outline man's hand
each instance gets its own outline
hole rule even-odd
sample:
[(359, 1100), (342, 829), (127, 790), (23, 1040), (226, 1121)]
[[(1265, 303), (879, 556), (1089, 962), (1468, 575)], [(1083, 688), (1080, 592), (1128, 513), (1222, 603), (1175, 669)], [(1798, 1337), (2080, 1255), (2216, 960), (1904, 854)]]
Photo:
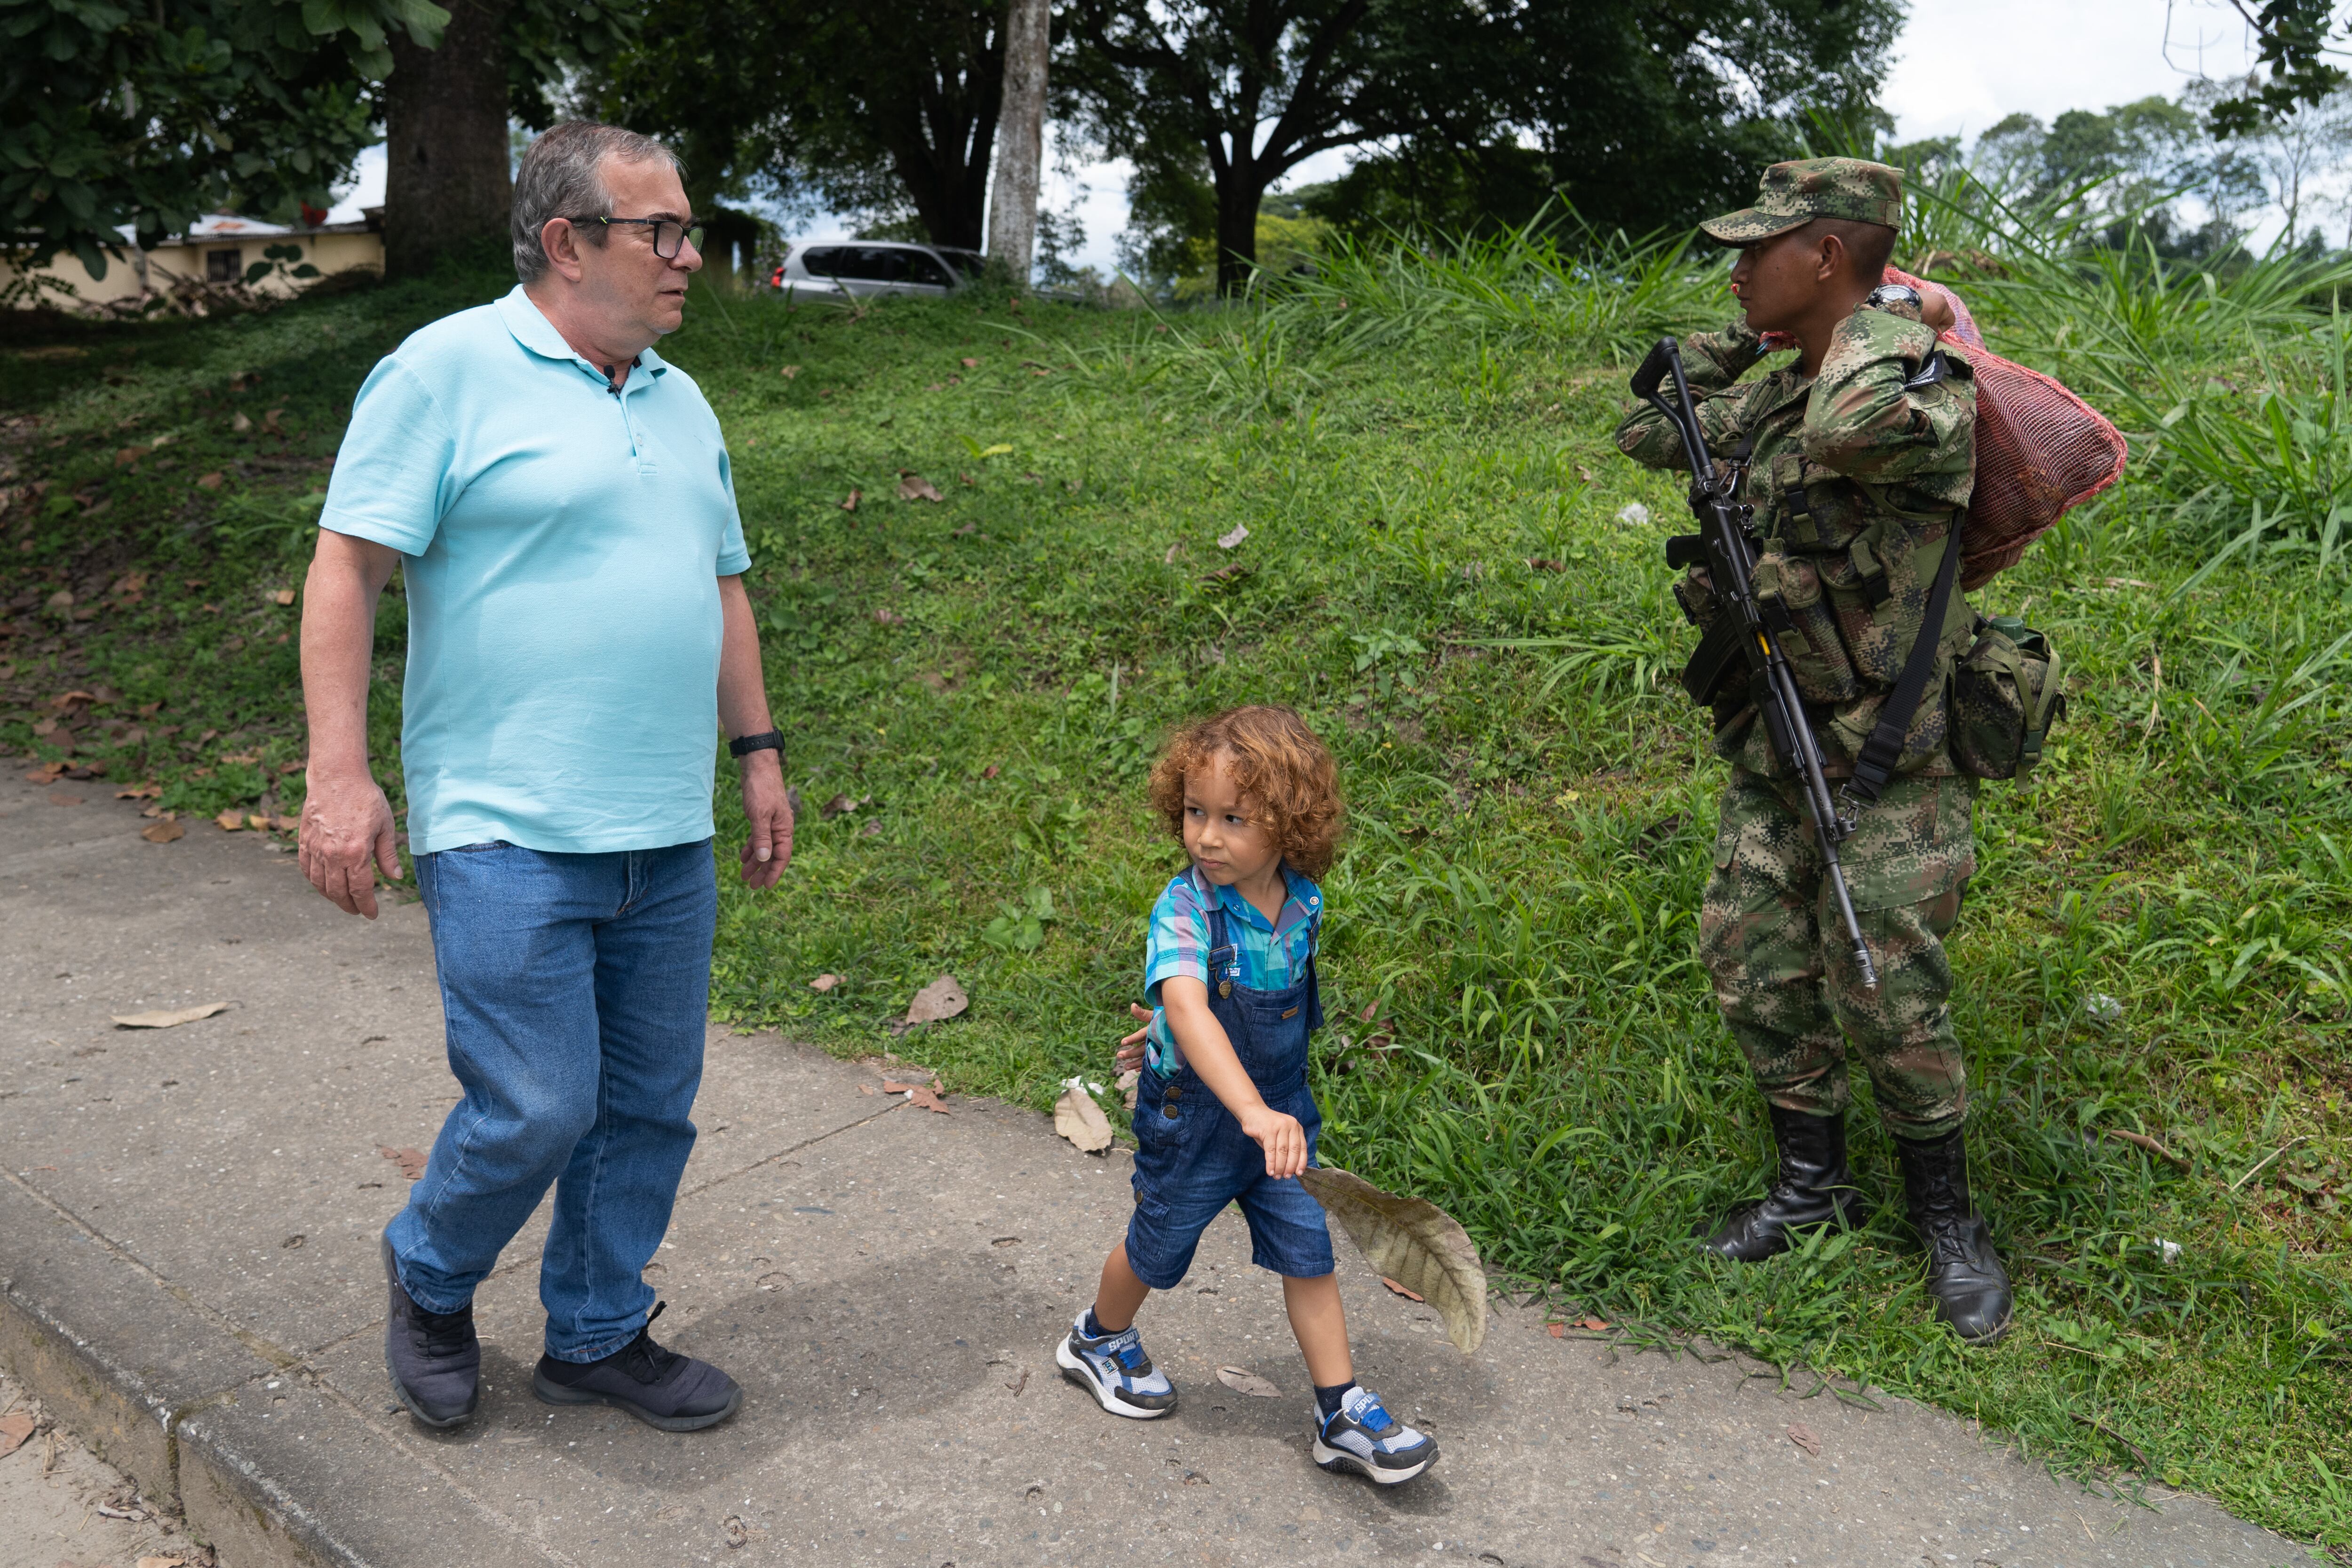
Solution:
[(1243, 1133), (1259, 1144), (1264, 1152), (1268, 1176), (1276, 1180), (1296, 1176), (1307, 1166), (1307, 1147), (1303, 1127), (1296, 1117), (1276, 1111), (1261, 1103), (1243, 1113), (1239, 1119)]
[(307, 878), (320, 893), (346, 912), (376, 918), (375, 873), (380, 870), (388, 882), (404, 878), (395, 850), (394, 818), (386, 798), (371, 776), (310, 776), (299, 831), (299, 862)]
[(1145, 1063), (1147, 1040), (1150, 1023), (1155, 1015), (1154, 1010), (1130, 1003), (1130, 1017), (1144, 1026), (1120, 1040), (1115, 1058), (1115, 1066), (1118, 1073), (1141, 1070)]
[(788, 790), (782, 779), (779, 754), (772, 749), (751, 752), (740, 760), (741, 794), (750, 831), (740, 856), (741, 880), (757, 891), (774, 887), (791, 860), (793, 838), (793, 817)]

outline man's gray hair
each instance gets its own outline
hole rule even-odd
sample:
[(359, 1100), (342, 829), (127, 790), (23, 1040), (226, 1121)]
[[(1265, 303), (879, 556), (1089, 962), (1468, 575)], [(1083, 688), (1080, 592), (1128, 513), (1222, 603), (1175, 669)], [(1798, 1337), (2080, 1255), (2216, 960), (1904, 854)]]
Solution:
[[(587, 121), (566, 121), (556, 125), (536, 139), (524, 153), (516, 179), (511, 211), (512, 248), (516, 272), (524, 284), (539, 279), (551, 267), (541, 238), (544, 225), (552, 218), (612, 215), (613, 200), (599, 171), (607, 157), (635, 163), (664, 159), (682, 173), (684, 165), (667, 147), (651, 137), (614, 126)], [(578, 231), (587, 242), (602, 245), (606, 235), (603, 225), (585, 225)]]

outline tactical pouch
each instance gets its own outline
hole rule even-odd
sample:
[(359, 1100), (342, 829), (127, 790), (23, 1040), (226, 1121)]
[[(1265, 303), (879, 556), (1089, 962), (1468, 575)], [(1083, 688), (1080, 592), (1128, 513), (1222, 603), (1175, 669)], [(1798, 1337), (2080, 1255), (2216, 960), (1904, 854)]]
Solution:
[(1830, 606), (1824, 602), (1822, 580), (1816, 564), (1803, 557), (1771, 550), (1759, 558), (1752, 575), (1756, 599), (1772, 619), (1801, 696), (1811, 703), (1838, 704), (1849, 701), (1859, 692), (1858, 677)]
[(2062, 659), (2044, 635), (2013, 616), (1978, 618), (1976, 641), (1956, 667), (1952, 697), (1950, 735), (1953, 760), (1965, 772), (1984, 780), (2026, 777), (2041, 759), (2048, 728), (2065, 713)]

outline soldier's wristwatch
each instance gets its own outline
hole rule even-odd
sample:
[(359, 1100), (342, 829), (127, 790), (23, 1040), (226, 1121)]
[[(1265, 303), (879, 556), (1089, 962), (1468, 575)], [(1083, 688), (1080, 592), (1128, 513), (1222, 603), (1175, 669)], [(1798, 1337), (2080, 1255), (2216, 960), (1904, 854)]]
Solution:
[(1924, 318), (1924, 300), (1916, 290), (1906, 285), (1896, 284), (1882, 284), (1871, 292), (1865, 302), (1868, 306), (1915, 322), (1922, 321)]

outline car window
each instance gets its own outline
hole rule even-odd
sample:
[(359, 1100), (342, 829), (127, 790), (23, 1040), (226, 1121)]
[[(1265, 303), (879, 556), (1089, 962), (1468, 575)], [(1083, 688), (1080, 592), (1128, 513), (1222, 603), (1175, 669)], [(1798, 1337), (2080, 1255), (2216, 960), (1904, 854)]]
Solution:
[(840, 273), (841, 252), (835, 247), (823, 247), (805, 251), (802, 256), (803, 270), (811, 277), (832, 277)]
[(985, 272), (986, 259), (978, 253), (961, 249), (947, 249), (940, 252), (950, 264), (968, 279), (976, 279)]
[(904, 259), (905, 271), (901, 281), (945, 287), (953, 286), (954, 280), (938, 259), (924, 251), (908, 250), (896, 253)]

